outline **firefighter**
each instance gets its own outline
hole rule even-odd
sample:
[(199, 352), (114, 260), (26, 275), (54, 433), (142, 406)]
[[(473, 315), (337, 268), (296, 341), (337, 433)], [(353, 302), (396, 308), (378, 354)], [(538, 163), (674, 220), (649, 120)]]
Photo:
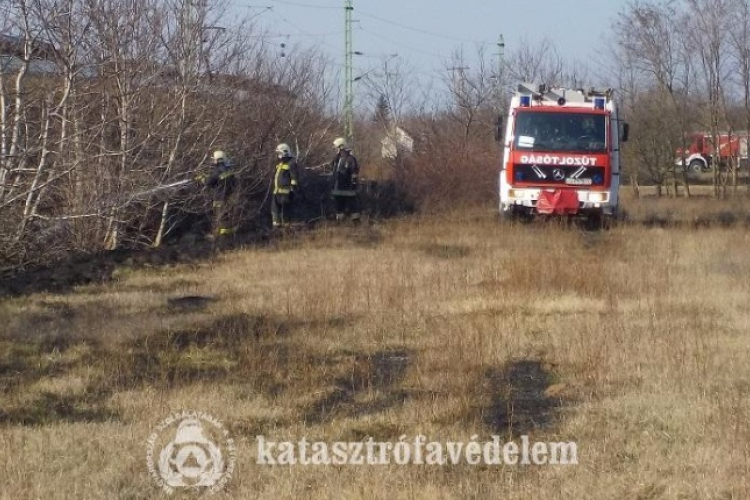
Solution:
[(337, 222), (345, 219), (347, 212), (351, 215), (352, 221), (359, 221), (360, 217), (360, 211), (358, 193), (358, 187), (359, 167), (355, 156), (353, 155), (344, 138), (339, 137), (332, 142), (337, 153), (331, 163), (332, 171), (332, 189), (331, 194), (334, 204)]
[(289, 146), (285, 143), (282, 143), (277, 146), (276, 150), (278, 161), (275, 172), (273, 186), (272, 215), (272, 221), (273, 227), (279, 227), (288, 224), (291, 217), (293, 208), (295, 191), (298, 185), (298, 166)]
[(588, 136), (598, 138), (599, 136), (595, 121), (593, 117), (587, 117), (583, 119), (581, 126), (581, 130), (580, 134), (583, 136)]
[(212, 206), (213, 212), (212, 229), (210, 238), (233, 235), (235, 231), (233, 213), (235, 204), (231, 198), (236, 188), (236, 177), (235, 172), (228, 161), (223, 150), (215, 150), (212, 155), (212, 169), (207, 178), (203, 179), (205, 187), (210, 190), (212, 195)]

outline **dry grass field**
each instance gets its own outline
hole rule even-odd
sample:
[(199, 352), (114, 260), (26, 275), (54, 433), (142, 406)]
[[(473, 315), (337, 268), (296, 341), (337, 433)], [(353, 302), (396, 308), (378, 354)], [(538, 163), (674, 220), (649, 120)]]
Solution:
[[(266, 246), (229, 251), (199, 263), (147, 269), (118, 269), (111, 283), (77, 287), (68, 293), (26, 295), (0, 301), (0, 499), (139, 499), (167, 497), (150, 478), (146, 465), (147, 439), (158, 422), (174, 411), (193, 408), (220, 418), (236, 442), (237, 463), (227, 489), (212, 498), (263, 499), (546, 499), (711, 500), (750, 499), (750, 238), (742, 217), (729, 224), (646, 224), (651, 213), (690, 222), (706, 210), (670, 201), (630, 203), (631, 222), (598, 233), (552, 223), (500, 225), (491, 210), (399, 219), (360, 227), (321, 227), (311, 232), (283, 237)], [(392, 440), (420, 434), (437, 441), (486, 440), (497, 434), (508, 440), (527, 434), (536, 441), (576, 441), (579, 465), (510, 465), (266, 466), (255, 464), (256, 436), (279, 440)], [(728, 207), (710, 205), (718, 221)], [(196, 492), (182, 492), (169, 498), (196, 498)]]

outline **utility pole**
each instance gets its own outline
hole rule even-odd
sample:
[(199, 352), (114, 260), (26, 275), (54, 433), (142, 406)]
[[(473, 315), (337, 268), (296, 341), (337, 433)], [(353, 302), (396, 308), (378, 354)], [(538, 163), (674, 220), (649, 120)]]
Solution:
[(504, 82), (505, 54), (505, 45), (503, 35), (500, 33), (497, 45), (498, 46), (497, 75), (497, 86), (498, 112), (502, 115), (504, 112)]
[(349, 143), (353, 140), (353, 102), (354, 98), (353, 93), (353, 64), (352, 59), (353, 53), (352, 30), (352, 10), (353, 12), (352, 0), (345, 0), (345, 73), (344, 77), (345, 81), (344, 104), (345, 137)]

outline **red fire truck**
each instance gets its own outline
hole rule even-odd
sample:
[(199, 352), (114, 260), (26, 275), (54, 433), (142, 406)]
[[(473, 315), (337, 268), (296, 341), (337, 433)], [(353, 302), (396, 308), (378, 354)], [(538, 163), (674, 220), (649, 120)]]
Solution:
[(620, 158), (621, 143), (627, 140), (628, 126), (620, 119), (612, 90), (550, 88), (546, 86), (522, 83), (511, 101), (503, 142), (504, 156), (499, 177), (499, 209), (502, 216), (553, 214), (573, 216), (579, 214), (598, 221), (604, 216), (613, 216), (617, 214), (621, 163)]
[[(676, 162), (677, 166), (683, 166), (683, 154), (685, 170), (697, 173), (710, 170), (712, 166), (712, 160), (715, 150), (720, 165), (728, 164), (731, 159), (735, 160), (737, 166), (746, 166), (748, 161), (748, 132), (720, 132), (715, 141), (710, 133), (697, 132), (687, 136), (687, 144), (684, 150), (678, 148)], [(713, 147), (718, 142), (718, 148)]]

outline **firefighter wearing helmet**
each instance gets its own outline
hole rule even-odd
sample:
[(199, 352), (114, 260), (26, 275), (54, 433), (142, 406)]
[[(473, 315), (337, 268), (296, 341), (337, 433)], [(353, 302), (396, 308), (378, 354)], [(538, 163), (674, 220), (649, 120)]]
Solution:
[(281, 143), (275, 149), (278, 160), (273, 181), (272, 220), (273, 227), (280, 227), (289, 224), (292, 214), (295, 191), (298, 185), (298, 166), (290, 147), (285, 143)]
[(358, 194), (358, 188), (359, 168), (357, 160), (348, 146), (345, 138), (340, 137), (333, 140), (333, 145), (336, 152), (331, 164), (332, 172), (332, 187), (331, 194), (333, 201), (336, 214), (336, 220), (340, 221), (345, 219), (347, 213), (350, 214), (352, 221), (358, 221), (360, 218), (360, 212)]
[(235, 201), (233, 197), (236, 187), (236, 175), (226, 156), (225, 151), (217, 150), (212, 153), (211, 170), (207, 177), (198, 177), (203, 182), (207, 190), (211, 191), (213, 213), (211, 239), (221, 236), (233, 235), (235, 231), (234, 223)]

